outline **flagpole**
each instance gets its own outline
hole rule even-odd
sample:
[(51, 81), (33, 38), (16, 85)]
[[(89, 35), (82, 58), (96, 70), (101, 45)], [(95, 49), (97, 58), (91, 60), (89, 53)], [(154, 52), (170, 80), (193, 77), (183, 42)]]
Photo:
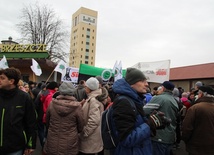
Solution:
[(54, 69), (46, 81), (45, 84), (47, 83), (54, 72)]
[(37, 82), (35, 80), (35, 73), (33, 71), (33, 82)]

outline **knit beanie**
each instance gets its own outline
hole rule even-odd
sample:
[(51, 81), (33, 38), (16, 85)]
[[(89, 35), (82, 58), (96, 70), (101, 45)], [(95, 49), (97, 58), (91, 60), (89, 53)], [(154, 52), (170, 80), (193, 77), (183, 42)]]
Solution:
[(138, 82), (138, 81), (142, 81), (146, 80), (146, 78), (142, 71), (139, 70), (135, 68), (127, 68), (125, 79), (128, 84), (132, 85)]
[(174, 84), (169, 81), (165, 81), (162, 83), (162, 87), (163, 86), (167, 89), (173, 91), (174, 87), (175, 87)]
[(88, 79), (85, 84), (89, 89), (93, 91), (93, 90), (97, 90), (99, 87), (99, 82), (96, 78), (92, 77)]
[(75, 88), (73, 84), (71, 83), (73, 82), (64, 82), (60, 85), (59, 90), (60, 94), (65, 95), (74, 95), (75, 91)]

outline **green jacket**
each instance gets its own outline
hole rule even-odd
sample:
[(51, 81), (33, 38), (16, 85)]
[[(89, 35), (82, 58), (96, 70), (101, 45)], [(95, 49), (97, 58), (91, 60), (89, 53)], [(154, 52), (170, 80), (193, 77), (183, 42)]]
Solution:
[(153, 97), (148, 104), (155, 103), (160, 105), (159, 109), (157, 110), (163, 112), (168, 119), (169, 117), (172, 121), (171, 124), (163, 129), (157, 129), (156, 132), (156, 136), (152, 138), (153, 141), (157, 141), (163, 143), (169, 144), (173, 144), (175, 142), (176, 134), (176, 130), (175, 132), (176, 126), (176, 119), (178, 112), (178, 105), (171, 92), (163, 92), (162, 94)]

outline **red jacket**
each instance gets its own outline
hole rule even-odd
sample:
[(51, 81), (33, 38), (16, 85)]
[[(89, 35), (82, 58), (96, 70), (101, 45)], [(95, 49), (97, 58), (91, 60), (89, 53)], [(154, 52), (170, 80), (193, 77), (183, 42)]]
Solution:
[(41, 98), (40, 98), (43, 104), (43, 110), (44, 114), (43, 115), (43, 123), (46, 123), (46, 112), (51, 101), (52, 101), (52, 98), (53, 94), (57, 91), (55, 90), (48, 89), (49, 91), (48, 95), (44, 96), (42, 94)]

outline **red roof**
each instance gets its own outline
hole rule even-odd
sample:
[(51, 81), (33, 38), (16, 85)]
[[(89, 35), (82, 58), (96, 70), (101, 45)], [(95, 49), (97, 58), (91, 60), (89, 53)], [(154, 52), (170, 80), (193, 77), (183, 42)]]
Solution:
[(192, 79), (209, 78), (214, 78), (214, 63), (206, 63), (208, 64), (204, 64), (189, 66), (175, 68), (171, 68), (170, 71), (170, 80), (175, 80)]

